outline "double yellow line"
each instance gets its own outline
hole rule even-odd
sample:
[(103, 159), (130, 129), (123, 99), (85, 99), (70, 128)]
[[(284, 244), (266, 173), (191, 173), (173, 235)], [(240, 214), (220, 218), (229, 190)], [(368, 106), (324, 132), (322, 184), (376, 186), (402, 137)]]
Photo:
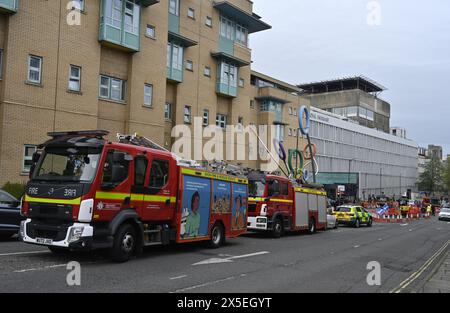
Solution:
[(404, 281), (396, 288), (389, 293), (400, 293), (403, 291), (422, 275), (432, 264), (433, 262), (445, 252), (447, 248), (450, 244), (450, 240), (448, 240), (425, 264), (409, 277)]

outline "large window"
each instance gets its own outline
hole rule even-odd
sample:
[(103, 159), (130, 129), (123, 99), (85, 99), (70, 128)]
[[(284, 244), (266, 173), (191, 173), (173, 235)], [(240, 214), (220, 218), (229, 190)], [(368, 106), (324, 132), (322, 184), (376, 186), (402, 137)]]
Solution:
[(70, 70), (69, 77), (69, 86), (68, 86), (70, 91), (74, 91), (79, 92), (81, 89), (81, 67), (73, 65), (70, 65), (70, 67), (69, 72)]
[(123, 102), (125, 99), (125, 88), (126, 82), (123, 80), (103, 75), (100, 76), (100, 81), (99, 96), (100, 98)]
[(169, 0), (169, 13), (173, 14), (174, 15), (179, 16), (179, 9), (180, 5), (179, 0)]
[(184, 51), (183, 47), (172, 42), (169, 42), (167, 46), (167, 63), (168, 77), (177, 81), (182, 81), (183, 61), (183, 55)]
[(221, 66), (221, 70), (220, 83), (223, 84), (227, 85), (231, 87), (237, 87), (237, 81), (238, 71), (237, 67), (228, 63), (224, 62), (222, 62), (220, 68)]
[(248, 46), (248, 32), (247, 28), (233, 21), (222, 16), (220, 18), (220, 34), (222, 37), (232, 41), (234, 41), (242, 45), (247, 46)]
[(141, 7), (133, 2), (135, 1), (115, 0), (105, 0), (105, 9), (104, 18), (106, 24), (118, 29), (122, 29), (122, 23), (124, 24), (124, 28), (126, 32), (137, 35), (139, 34), (140, 8)]
[(24, 145), (23, 153), (22, 172), (25, 173), (29, 173), (32, 164), (33, 154), (37, 151), (37, 147), (34, 145)]
[(29, 57), (28, 64), (28, 81), (32, 83), (41, 84), (42, 80), (42, 57), (30, 55)]

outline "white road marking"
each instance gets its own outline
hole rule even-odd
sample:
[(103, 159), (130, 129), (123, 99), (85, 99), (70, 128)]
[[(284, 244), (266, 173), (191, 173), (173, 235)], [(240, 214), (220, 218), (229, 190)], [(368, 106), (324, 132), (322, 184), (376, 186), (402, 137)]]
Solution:
[(355, 245), (354, 247), (355, 249), (360, 247), (360, 245)]
[(215, 264), (226, 263), (230, 263), (237, 259), (247, 258), (257, 256), (268, 254), (271, 252), (265, 251), (260, 251), (262, 252), (257, 252), (255, 253), (238, 256), (232, 256), (225, 258), (211, 258), (191, 265), (194, 265), (192, 266), (203, 265)]
[(409, 223), (404, 223), (406, 224), (402, 224), (399, 226), (404, 227), (409, 225)]
[(395, 289), (390, 292), (393, 293), (400, 293), (418, 278), (421, 276), (424, 271), (428, 269), (431, 265), (447, 248), (450, 244), (450, 240), (448, 240), (427, 262), (418, 270), (409, 277), (404, 281)]
[(170, 293), (179, 293), (188, 291), (196, 289), (213, 285), (223, 282), (224, 282), (236, 279), (235, 278), (234, 276), (223, 279), (205, 283), (203, 284), (196, 285), (189, 287), (181, 289), (179, 289)]
[(56, 268), (63, 267), (67, 266), (66, 262), (65, 264), (60, 264), (48, 266), (38, 268), (34, 268), (19, 270), (15, 270), (14, 273), (23, 273), (33, 271), (43, 270), (47, 269), (51, 269)]
[(170, 280), (177, 280), (182, 279), (187, 277), (187, 275), (183, 275), (179, 276), (170, 278)]
[(22, 255), (31, 254), (46, 253), (50, 253), (50, 251), (48, 250), (43, 250), (39, 251), (34, 251), (24, 252), (20, 252), (8, 253), (0, 254), (0, 256), (5, 256)]

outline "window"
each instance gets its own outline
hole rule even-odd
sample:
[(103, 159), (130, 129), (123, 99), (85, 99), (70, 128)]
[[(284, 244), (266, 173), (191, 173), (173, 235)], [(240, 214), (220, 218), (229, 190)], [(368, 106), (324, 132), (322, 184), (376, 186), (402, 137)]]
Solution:
[(181, 71), (183, 68), (183, 47), (177, 45), (173, 43), (169, 42), (167, 48), (167, 67), (172, 69)]
[(292, 132), (294, 137), (297, 137), (297, 129), (294, 128)]
[(25, 173), (29, 173), (33, 162), (33, 155), (37, 150), (37, 146), (33, 145), (24, 145), (23, 155), (22, 172)]
[(291, 136), (292, 136), (292, 130), (290, 127), (288, 130), (288, 135)]
[(131, 1), (123, 0), (105, 0), (105, 4), (104, 19), (106, 24), (113, 27), (117, 29), (122, 29), (122, 23), (123, 23), (125, 31), (135, 35), (139, 35), (140, 10), (140, 6)]
[(208, 16), (206, 18), (205, 25), (209, 27), (210, 27), (214, 26), (212, 24), (212, 18)]
[(216, 117), (216, 126), (222, 129), (226, 129), (227, 123), (227, 116), (222, 114), (217, 114)]
[(192, 19), (195, 19), (195, 10), (193, 8), (189, 8), (188, 11), (188, 17)]
[(278, 180), (272, 180), (274, 181), (269, 181), (268, 195), (269, 197), (278, 196), (280, 195), (280, 184)]
[(282, 183), (280, 184), (281, 194), (283, 196), (287, 196), (289, 195), (289, 191), (288, 184), (286, 183)]
[(255, 101), (254, 100), (250, 100), (250, 107), (251, 109), (255, 109)]
[(222, 16), (220, 18), (220, 35), (225, 38), (234, 41), (235, 39), (235, 23)]
[(153, 85), (149, 84), (145, 84), (144, 87), (144, 106), (150, 107), (152, 106), (153, 90)]
[(367, 117), (367, 109), (360, 107), (359, 110), (359, 116), (362, 118), (366, 119)]
[(124, 101), (125, 87), (126, 82), (120, 79), (109, 77), (110, 76), (101, 75), (100, 80), (99, 97), (102, 98), (117, 101)]
[(203, 126), (209, 126), (209, 110), (205, 109), (203, 112)]
[(221, 72), (220, 83), (227, 85), (230, 87), (237, 87), (237, 76), (238, 72), (237, 67), (228, 63), (222, 61), (221, 66)]
[[(114, 150), (110, 150), (107, 155), (106, 158), (103, 169), (103, 176), (102, 183), (113, 183), (117, 184), (119, 182), (113, 182), (112, 179), (113, 169), (113, 165), (120, 165), (124, 168), (124, 172), (125, 176), (121, 178), (121, 182), (125, 181), (128, 177), (129, 171), (129, 162), (125, 160), (119, 163), (114, 163), (114, 161), (113, 156), (115, 151)], [(119, 152), (121, 151), (116, 151)]]
[(147, 25), (146, 30), (146, 36), (150, 38), (155, 39), (156, 37), (156, 31), (155, 27), (151, 25)]
[(17, 198), (16, 200), (15, 198), (4, 191), (0, 190), (0, 204), (12, 204), (16, 202), (17, 202)]
[(169, 13), (174, 15), (179, 16), (179, 0), (169, 0)]
[(185, 106), (184, 109), (184, 123), (190, 124), (191, 122), (191, 107), (189, 106)]
[(83, 0), (72, 0), (73, 8), (73, 9), (81, 11), (84, 11), (85, 9), (85, 1)]
[(293, 115), (296, 116), (297, 116), (297, 110), (295, 107), (293, 110)]
[(358, 116), (358, 107), (353, 106), (351, 107), (347, 107), (346, 110), (346, 116), (349, 117), (354, 117)]
[(3, 51), (4, 50), (0, 49), (0, 79), (2, 79), (3, 67)]
[(152, 188), (162, 189), (168, 182), (169, 176), (169, 162), (165, 160), (160, 160), (154, 159), (156, 160), (153, 160), (151, 169), (150, 174), (150, 178), (149, 187)]
[(206, 66), (204, 69), (204, 76), (211, 77), (211, 68)]
[(370, 110), (367, 110), (367, 119), (370, 121), (374, 121), (374, 112)]
[(28, 81), (33, 83), (40, 84), (41, 84), (42, 76), (42, 57), (40, 57), (31, 55), (29, 56), (28, 69)]
[(284, 140), (284, 126), (280, 125), (276, 125), (275, 132), (275, 137), (279, 142), (283, 142)]
[(164, 110), (164, 114), (165, 120), (170, 121), (172, 120), (172, 104), (170, 103), (165, 103)]
[(246, 28), (238, 24), (236, 24), (236, 42), (244, 46), (247, 46), (248, 38), (248, 32)]
[(292, 115), (293, 114), (293, 110), (292, 107), (289, 107), (288, 110), (289, 115)]
[(132, 34), (139, 35), (139, 23), (140, 11), (140, 7), (132, 2), (128, 1), (125, 2), (124, 23), (125, 27), (125, 31), (130, 33)]
[(243, 88), (245, 85), (245, 80), (241, 78), (239, 80), (239, 87)]
[(193, 71), (193, 61), (189, 60), (187, 60), (186, 63), (186, 69), (189, 71)]
[(69, 90), (79, 92), (81, 89), (81, 67), (73, 65), (70, 65), (69, 82)]
[(144, 186), (145, 182), (146, 175), (148, 163), (148, 161), (146, 157), (145, 157), (140, 156), (135, 158), (135, 170), (134, 185), (137, 186)]

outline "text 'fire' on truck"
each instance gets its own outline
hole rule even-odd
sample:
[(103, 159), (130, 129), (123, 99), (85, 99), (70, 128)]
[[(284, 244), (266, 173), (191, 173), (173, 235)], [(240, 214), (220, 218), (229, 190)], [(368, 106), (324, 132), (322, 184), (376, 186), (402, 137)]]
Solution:
[(72, 132), (49, 133), (51, 139), (40, 146), (40, 152), (33, 156), (33, 166), (22, 207), (22, 213), (27, 219), (22, 222), (20, 234), (22, 240), (27, 243), (48, 246), (51, 251), (109, 249), (113, 260), (121, 262), (142, 251), (143, 246), (201, 241), (208, 241), (212, 248), (219, 248), (227, 238), (237, 237), (247, 231), (248, 182), (246, 178), (226, 175), (180, 166), (179, 159), (172, 153), (143, 144), (134, 136), (129, 136), (117, 143), (108, 142), (105, 138), (107, 131), (81, 131)]
[(249, 183), (249, 195), (248, 230), (257, 231), (268, 231), (272, 232), (274, 237), (278, 238), (286, 231), (296, 231), (307, 230), (311, 233), (315, 233), (318, 230), (326, 230), (327, 226), (327, 203), (325, 190), (320, 186), (309, 186), (297, 185), (290, 180), (280, 176), (269, 175), (259, 172), (253, 172), (248, 175)]

